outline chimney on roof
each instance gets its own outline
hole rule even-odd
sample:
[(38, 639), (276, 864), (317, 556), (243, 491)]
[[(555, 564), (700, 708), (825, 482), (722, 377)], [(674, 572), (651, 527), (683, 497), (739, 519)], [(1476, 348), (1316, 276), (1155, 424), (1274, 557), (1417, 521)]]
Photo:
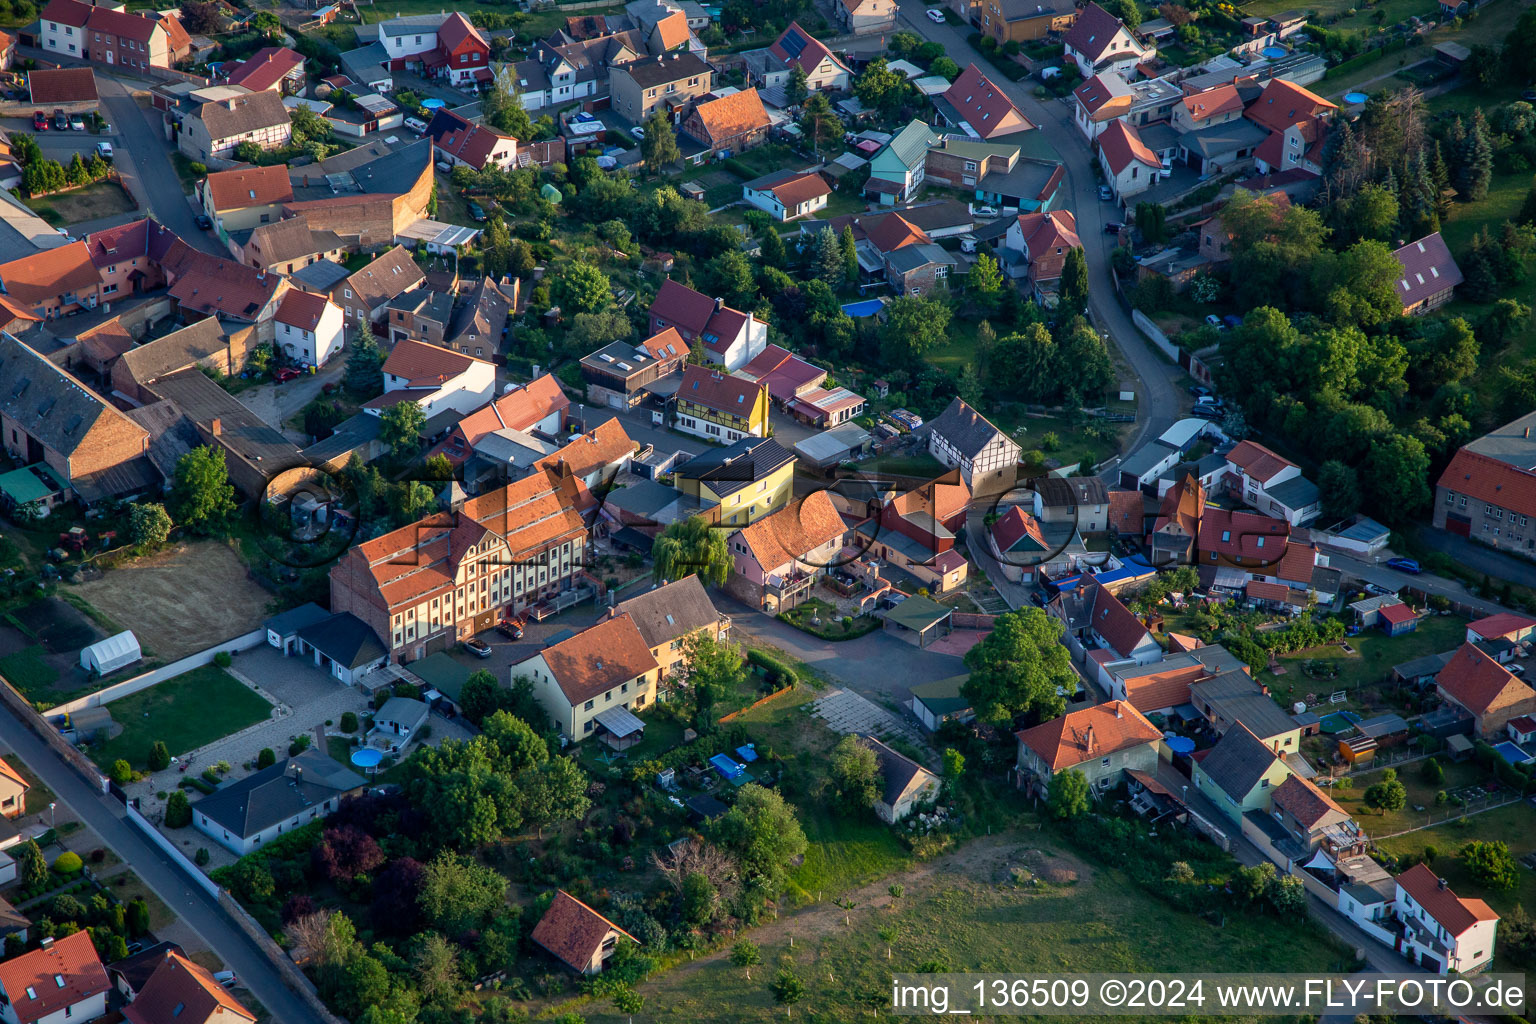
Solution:
[(723, 308), (723, 298), (717, 297), (715, 300), (715, 311), (718, 312)]
[(52, 948), (54, 941), (53, 937), (43, 937), (40, 941), (40, 949), (47, 950)]
[(216, 437), (221, 435), (222, 431), (222, 421), (220, 417), (215, 417), (211, 420), (210, 427), (211, 434)]
[(236, 102), (235, 98), (231, 98), (226, 101), (226, 105), (228, 110), (233, 111), (236, 109)]
[(1448, 888), (1448, 883), (1446, 879), (1442, 877), (1437, 880), (1437, 885), (1438, 889), (1443, 891)]

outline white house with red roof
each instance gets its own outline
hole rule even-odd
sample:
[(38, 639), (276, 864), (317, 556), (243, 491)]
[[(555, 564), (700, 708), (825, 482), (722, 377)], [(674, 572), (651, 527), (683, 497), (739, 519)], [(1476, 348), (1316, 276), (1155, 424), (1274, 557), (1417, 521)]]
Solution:
[(1054, 775), (1071, 769), (1083, 773), (1094, 793), (1116, 786), (1130, 769), (1151, 774), (1157, 769), (1162, 732), (1129, 702), (1114, 700), (1077, 710), (1054, 720), (1014, 733), (1018, 743), (1016, 784), (1044, 795)]
[(378, 24), (378, 41), (386, 53), (385, 67), (391, 71), (418, 69), (430, 77), (446, 79), (450, 84), (461, 87), (477, 87), (490, 81), (490, 44), (465, 16), (456, 11), (448, 14), (408, 16), (385, 20)]
[(379, 416), (383, 410), (402, 401), (415, 401), (429, 419), (438, 413), (451, 410), (466, 415), (486, 404), (492, 397), (495, 387), (495, 365), (491, 362), (441, 347), (414, 340), (398, 341), (383, 365), (385, 393), (365, 403), (364, 410)]
[(1021, 254), (1023, 273), (1031, 283), (1036, 301), (1046, 304), (1048, 296), (1056, 294), (1063, 271), (1067, 252), (1082, 245), (1076, 230), (1075, 217), (1069, 210), (1020, 214), (1004, 236), (1004, 248)]
[(1468, 624), (1466, 631), (1466, 642), (1473, 642), (1499, 640), (1507, 640), (1517, 643), (1529, 639), (1536, 628), (1536, 620), (1524, 616), (1506, 612), (1501, 612), (1475, 620)]
[(751, 205), (768, 213), (781, 222), (812, 215), (826, 207), (832, 189), (820, 173), (812, 171), (781, 170), (743, 183), (743, 199)]
[(1168, 172), (1159, 158), (1143, 141), (1137, 129), (1122, 120), (1114, 120), (1098, 135), (1099, 163), (1117, 200), (1121, 202), (1152, 187)]
[(754, 81), (759, 87), (770, 88), (786, 84), (793, 70), (797, 68), (806, 74), (806, 88), (810, 91), (835, 91), (847, 89), (852, 82), (852, 72), (847, 64), (796, 22), (792, 22), (766, 50), (745, 54)]
[(264, 47), (242, 61), (227, 65), (221, 69), (221, 75), (229, 85), (241, 86), (253, 92), (274, 91), (284, 95), (303, 95), (305, 90), (305, 61), (300, 54), (286, 47)]
[(1461, 446), (1437, 481), (1433, 510), (1433, 525), (1456, 535), (1473, 538), (1492, 547), (1533, 557), (1536, 553), (1536, 451), (1536, 412), (1529, 413)]
[(1245, 440), (1232, 448), (1225, 456), (1227, 489), (1239, 497), (1248, 505), (1272, 517), (1282, 519), (1293, 526), (1303, 526), (1315, 519), (1320, 512), (1320, 492), (1316, 485), (1303, 476), (1299, 467), (1261, 444)]
[(1401, 928), (1395, 947), (1410, 961), (1442, 975), (1451, 971), (1466, 974), (1489, 966), (1493, 960), (1499, 916), (1482, 900), (1459, 897), (1428, 865), (1420, 863), (1396, 877), (1393, 913)]
[(1018, 109), (1001, 89), (994, 83), (973, 63), (968, 66), (946, 91), (934, 99), (939, 114), (946, 123), (963, 131), (970, 137), (989, 141), (1031, 129), (1035, 127)]
[(1469, 641), (1460, 647), (1435, 677), (1437, 691), (1442, 700), (1465, 710), (1473, 718), (1473, 734), (1492, 743), (1503, 733), (1508, 722), (1518, 717), (1536, 714), (1536, 693), (1503, 665)]
[(1244, 111), (1243, 117), (1271, 133), (1255, 152), (1255, 162), (1261, 174), (1300, 170), (1315, 174), (1321, 174), (1322, 153), (1331, 121), (1338, 106), (1299, 85), (1276, 77), (1268, 83), (1260, 94)]
[(81, 931), (62, 938), (43, 940), (43, 947), (0, 963), (0, 1019), (7, 1024), (60, 1024), (92, 1021), (105, 1015), (111, 983), (91, 940), (89, 932)]
[(767, 324), (751, 314), (725, 305), (723, 299), (710, 297), (670, 278), (662, 284), (649, 310), (650, 333), (654, 335), (670, 327), (675, 328), (685, 341), (701, 340), (707, 362), (722, 365), (728, 372), (740, 369), (763, 351), (768, 343)]
[(287, 358), (304, 365), (320, 367), (343, 348), (345, 320), (342, 309), (325, 296), (294, 288), (286, 292), (274, 315), (274, 342)]
[(478, 171), (494, 168), (510, 170), (515, 166), (518, 149), (518, 139), (493, 128), (475, 123), (450, 110), (440, 109), (434, 115), (426, 133), (432, 140), (437, 159), (453, 166), (464, 165)]
[(1076, 21), (1063, 38), (1065, 55), (1076, 63), (1084, 79), (1108, 72), (1128, 77), (1138, 64), (1157, 53), (1155, 47), (1143, 43), (1115, 16), (1095, 3), (1089, 3), (1079, 14)]

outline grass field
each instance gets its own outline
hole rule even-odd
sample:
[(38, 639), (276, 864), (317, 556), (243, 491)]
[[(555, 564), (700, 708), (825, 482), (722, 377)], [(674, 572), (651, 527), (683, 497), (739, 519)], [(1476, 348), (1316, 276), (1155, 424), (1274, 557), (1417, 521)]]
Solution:
[[(1280, 677), (1266, 670), (1260, 676), (1280, 703), (1287, 706), (1300, 695), (1344, 690), (1350, 692), (1350, 702), (1340, 707), (1358, 707), (1358, 690), (1376, 685), (1388, 676), (1393, 665), (1427, 655), (1455, 648), (1464, 637), (1466, 621), (1456, 616), (1432, 616), (1420, 620), (1416, 631), (1399, 637), (1389, 637), (1374, 627), (1363, 630), (1359, 635), (1346, 639), (1357, 654), (1347, 654), (1336, 646), (1282, 656), (1279, 660), (1288, 671)], [(1314, 679), (1303, 673), (1302, 666), (1308, 660), (1333, 662), (1338, 675), (1331, 679)]]
[(1353, 816), (1368, 835), (1388, 835), (1423, 826), (1430, 820), (1441, 820), (1460, 812), (1449, 805), (1439, 806), (1434, 805), (1434, 794), (1441, 789), (1449, 793), (1488, 782), (1490, 777), (1487, 771), (1472, 762), (1450, 763), (1441, 756), (1438, 760), (1444, 772), (1443, 780), (1437, 784), (1426, 781), (1422, 776), (1424, 762), (1413, 762), (1397, 767), (1398, 778), (1408, 791), (1407, 804), (1402, 810), (1382, 812), (1367, 806), (1364, 801), (1364, 791), (1372, 784), (1381, 781), (1383, 771), (1373, 771), (1351, 777), (1352, 787), (1347, 790), (1332, 788), (1328, 793)]
[(0, 659), (0, 674), (14, 686), (33, 699), (41, 699), (42, 692), (53, 686), (59, 676), (58, 671), (43, 659), (44, 649), (39, 645), (32, 645)]
[(1409, 853), (1422, 854), (1426, 847), (1433, 847), (1437, 853), (1433, 866), (1438, 875), (1446, 878), (1458, 896), (1484, 898), (1498, 911), (1507, 914), (1517, 903), (1529, 908), (1536, 906), (1536, 873), (1521, 867), (1519, 871), (1519, 885), (1513, 890), (1488, 890), (1472, 880), (1461, 863), (1459, 851), (1472, 839), (1498, 839), (1506, 842), (1516, 859), (1536, 850), (1536, 812), (1528, 803), (1519, 802), (1444, 825), (1381, 841), (1379, 846), (1387, 853), (1397, 856)]
[(108, 705), (115, 721), (123, 727), (121, 733), (89, 751), (94, 761), (106, 769), (117, 759), (124, 759), (137, 769), (145, 769), (148, 752), (155, 741), (164, 741), (173, 755), (183, 754), (267, 718), (272, 709), (268, 702), (220, 668), (208, 664), (150, 688), (117, 700)]

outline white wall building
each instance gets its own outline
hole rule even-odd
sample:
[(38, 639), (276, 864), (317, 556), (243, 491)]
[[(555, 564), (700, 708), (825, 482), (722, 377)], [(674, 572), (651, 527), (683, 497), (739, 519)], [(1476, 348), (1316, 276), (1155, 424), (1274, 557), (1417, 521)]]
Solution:
[(274, 341), (286, 357), (301, 364), (322, 367), (343, 348), (345, 319), (341, 308), (326, 297), (291, 288), (285, 295), (274, 316)]

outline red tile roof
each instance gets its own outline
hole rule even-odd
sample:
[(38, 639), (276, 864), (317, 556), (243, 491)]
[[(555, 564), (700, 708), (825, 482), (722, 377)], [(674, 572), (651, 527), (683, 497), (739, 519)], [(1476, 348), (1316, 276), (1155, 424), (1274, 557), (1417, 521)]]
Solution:
[(1198, 524), (1198, 545), (1202, 562), (1210, 562), (1209, 553), (1214, 553), (1222, 559), (1251, 568), (1278, 566), (1284, 556), (1290, 528), (1288, 523), (1253, 512), (1228, 510), (1205, 505)]
[[(797, 65), (808, 74), (813, 73), (823, 60), (828, 59), (844, 70), (850, 70), (827, 47), (796, 22), (792, 22), (769, 48), (770, 52), (783, 63)], [(786, 37), (790, 37), (791, 33), (797, 33), (804, 43), (794, 57), (785, 46)]]
[(1437, 482), (1438, 486), (1502, 508), (1514, 509), (1526, 514), (1536, 514), (1536, 472), (1464, 448), (1459, 449)]
[(738, 534), (763, 572), (775, 572), (808, 553), (843, 536), (846, 531), (846, 526), (826, 491), (818, 490), (740, 530)]
[(1454, 288), (1463, 282), (1463, 275), (1439, 232), (1435, 232), (1394, 251), (1393, 255), (1404, 271), (1393, 287), (1405, 309), (1441, 292)]
[(514, 151), (517, 139), (489, 127), (475, 124), (451, 111), (444, 109), (436, 112), (428, 128), (428, 135), (432, 138), (434, 147), (477, 169), (483, 169), (497, 148), (511, 142)]
[(727, 96), (698, 103), (694, 110), (708, 138), (703, 140), (715, 145), (722, 145), (734, 138), (755, 130), (766, 129), (771, 123), (756, 89), (749, 88)]
[(1138, 162), (1156, 169), (1161, 169), (1161, 161), (1142, 141), (1138, 132), (1123, 121), (1118, 120), (1111, 123), (1099, 136), (1098, 142), (1112, 173), (1118, 175), (1133, 162)]
[(0, 963), (0, 984), (21, 1024), (30, 1024), (111, 989), (110, 982), (87, 931), (81, 931), (54, 941), (51, 948), (36, 950)]
[(1428, 865), (1420, 863), (1399, 875), (1395, 881), (1418, 905), (1453, 936), (1460, 936), (1479, 922), (1499, 920), (1498, 915), (1483, 900), (1459, 898), (1451, 889), (1441, 887), (1439, 878)]
[(409, 387), (431, 387), (440, 385), (470, 369), (476, 363), (485, 361), (438, 346), (413, 340), (402, 340), (396, 344), (383, 365), (383, 372), (388, 375), (404, 379)]
[(1536, 692), (1473, 644), (1469, 642), (1462, 645), (1436, 677), (1437, 686), (1448, 697), (1474, 715), (1480, 717), (1487, 712), (1536, 698)]
[(745, 417), (754, 411), (761, 395), (767, 389), (762, 384), (722, 372), (719, 368), (690, 364), (685, 369), (677, 394), (679, 400), (695, 403), (708, 408)]
[(1098, 121), (1123, 116), (1130, 112), (1132, 96), (1128, 91), (1117, 91), (1109, 79), (1103, 76), (1096, 75), (1074, 89), (1074, 96), (1094, 121)]
[(1059, 718), (1016, 733), (1016, 738), (1040, 757), (1053, 773), (1130, 748), (1159, 741), (1163, 734), (1129, 702), (1112, 700), (1103, 704), (1069, 713)]
[(127, 259), (148, 254), (148, 244), (150, 220), (146, 218), (90, 233), (85, 240), (90, 250), (92, 262), (99, 268), (115, 264)]
[(1506, 637), (1536, 627), (1536, 620), (1512, 613), (1501, 612), (1470, 622), (1467, 628), (1469, 632), (1485, 640)]
[(1150, 634), (1144, 623), (1106, 587), (1095, 583), (1096, 591), (1090, 625), (1117, 654), (1127, 658)]
[(899, 214), (893, 212), (875, 217), (862, 218), (861, 223), (865, 237), (882, 254), (889, 253), (908, 245), (929, 243), (931, 239), (924, 231)]
[(679, 10), (658, 20), (652, 30), (657, 37), (662, 51), (669, 51), (677, 49), (687, 44), (691, 35), (686, 14)]
[(9, 779), (19, 785), (25, 790), (30, 788), (30, 786), (17, 770), (8, 763), (2, 758), (0, 758), (0, 777), (4, 777)]
[[(404, 246), (398, 245), (379, 256), (347, 279), (346, 284), (357, 296), (359, 302), (371, 309), (376, 309), (385, 302), (415, 287), (425, 279), (425, 275)], [(355, 197), (338, 197), (345, 201)]]
[(1217, 116), (1242, 111), (1242, 99), (1235, 85), (1229, 83), (1183, 98), (1182, 103), (1190, 119), (1197, 123)]
[(314, 294), (297, 288), (292, 288), (285, 294), (276, 311), (275, 319), (279, 322), (311, 331), (316, 330), (322, 317), (330, 303), (326, 296)]
[(668, 327), (643, 340), (638, 345), (658, 361), (685, 356), (688, 351), (688, 345), (674, 327)]
[(1124, 26), (1119, 19), (1097, 4), (1089, 2), (1080, 12), (1072, 27), (1063, 38), (1063, 44), (1080, 53), (1091, 63), (1096, 63), (1105, 55), (1111, 42)]
[(28, 85), (31, 96), (30, 102), (42, 105), (81, 102), (96, 103), (99, 97), (93, 71), (90, 67), (70, 68), (39, 69), (28, 72)]
[(1261, 485), (1265, 485), (1279, 473), (1288, 468), (1295, 468), (1295, 464), (1262, 445), (1246, 439), (1237, 445), (1225, 456), (1227, 462), (1238, 467)]
[(155, 969), (134, 1000), (123, 1008), (123, 1017), (131, 1024), (229, 1024), (234, 1020), (254, 1021), (256, 1016), (237, 1001), (206, 969), (175, 952), (168, 951), (163, 962)]
[(92, 6), (75, 0), (51, 0), (39, 16), (42, 21), (50, 21), (79, 28), (83, 28), (93, 9)]
[(635, 451), (638, 446), (629, 436), (621, 420), (615, 417), (604, 422), (589, 432), (576, 435), (566, 444), (555, 452), (537, 461), (535, 465), (540, 467), (565, 465), (575, 477), (582, 477), (604, 467), (612, 465)]
[(1139, 710), (1147, 713), (1190, 703), (1190, 684), (1199, 680), (1205, 675), (1205, 667), (1199, 664), (1175, 666), (1124, 679), (1127, 700)]
[(458, 53), (467, 42), (489, 55), (490, 44), (465, 16), (455, 10), (438, 28), (437, 35), (440, 47), (450, 54)]
[(45, 249), (13, 261), (0, 265), (0, 280), (9, 296), (21, 303), (35, 305), (57, 298), (67, 293), (94, 293), (101, 284), (100, 274), (91, 258), (89, 249), (85, 241), (77, 241), (60, 247)]
[(83, 352), (90, 358), (100, 364), (109, 364), (117, 358), (134, 347), (135, 342), (133, 337), (123, 325), (119, 317), (115, 316), (95, 327), (82, 332), (76, 338)]
[(1310, 830), (1327, 823), (1330, 818), (1336, 821), (1349, 818), (1349, 814), (1313, 783), (1299, 774), (1291, 774), (1275, 791), (1272, 799), (1274, 806), (1288, 813), (1304, 827)]
[(1108, 493), (1108, 527), (1124, 537), (1141, 537), (1145, 531), (1145, 502), (1142, 492), (1135, 490), (1111, 489)]
[(539, 653), (565, 698), (574, 706), (597, 697), (621, 684), (656, 670), (659, 665), (629, 613), (622, 613), (597, 623), (560, 642), (545, 648)]
[(1030, 260), (1030, 276), (1037, 281), (1056, 280), (1061, 276), (1067, 250), (1081, 247), (1081, 241), (1075, 229), (1075, 216), (1068, 210), (1036, 212), (1019, 215), (1017, 221), (1025, 252)]
[(140, 14), (132, 14), (122, 11), (117, 11), (98, 6), (93, 8), (87, 23), (87, 29), (93, 32), (98, 31), (149, 44), (156, 29), (165, 31), (170, 42), (170, 28), (157, 20)]
[(571, 403), (552, 374), (545, 374), (526, 385), (504, 394), (463, 417), (446, 440), (433, 450), (432, 454), (445, 453), (451, 461), (461, 461), (467, 458), (472, 447), (488, 434), (500, 429), (529, 430), (554, 412), (564, 413)]
[(1247, 597), (1253, 600), (1271, 601), (1283, 603), (1287, 601), (1291, 590), (1285, 584), (1259, 581), (1255, 580), (1247, 583), (1245, 589)]
[(205, 185), (215, 211), (236, 210), (253, 206), (291, 202), (294, 197), (286, 165), (271, 165), (259, 167), (245, 167), (209, 173)]
[(634, 937), (582, 902), (560, 889), (549, 908), (531, 933), (532, 940), (573, 969), (582, 971), (586, 969), (610, 934), (615, 933), (638, 943)]
[(1386, 620), (1390, 624), (1395, 625), (1414, 620), (1418, 617), (1407, 604), (1398, 604), (1381, 607), (1378, 611), (1379, 618)]
[(1013, 506), (996, 520), (991, 529), (993, 538), (999, 550), (1006, 553), (1014, 551), (1016, 546), (1019, 552), (1045, 552), (1047, 545), (1037, 520), (1020, 506)]
[(1270, 80), (1260, 95), (1245, 111), (1245, 117), (1264, 128), (1282, 132), (1293, 125), (1309, 121), (1317, 114), (1330, 112), (1337, 109), (1336, 105), (1305, 88), (1287, 80), (1276, 78)]
[(254, 92), (272, 89), (289, 74), (303, 65), (304, 59), (299, 53), (285, 47), (264, 47), (224, 74), (229, 84), (242, 86)]
[(248, 267), (226, 258), (205, 255), (178, 241), (170, 261), (162, 265), (175, 278), (168, 292), (184, 309), (250, 321), (256, 320), (284, 281), (279, 275)]
[(787, 209), (792, 211), (800, 204), (822, 196), (830, 195), (832, 190), (823, 177), (817, 172), (802, 172), (788, 177), (771, 185), (767, 188)]
[(942, 96), (984, 140), (1035, 128), (995, 83), (993, 83), (973, 62), (959, 75)]

